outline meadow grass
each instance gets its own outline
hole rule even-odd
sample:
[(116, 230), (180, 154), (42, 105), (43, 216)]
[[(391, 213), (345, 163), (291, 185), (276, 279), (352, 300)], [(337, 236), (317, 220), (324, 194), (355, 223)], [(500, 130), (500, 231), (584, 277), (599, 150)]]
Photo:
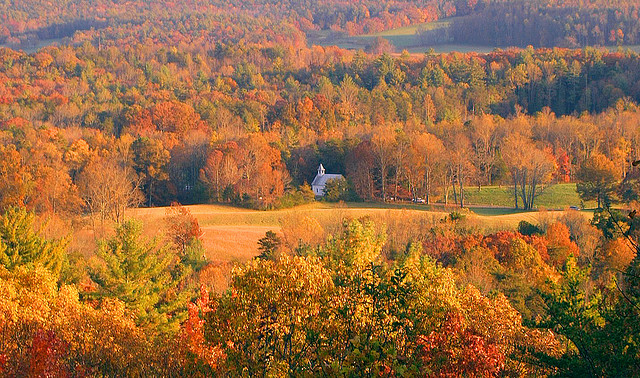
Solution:
[(412, 50), (412, 52), (424, 52), (428, 49), (421, 46), (421, 42), (417, 33), (421, 30), (433, 30), (448, 27), (450, 21), (446, 20), (416, 24), (365, 35), (332, 37), (331, 32), (316, 31), (307, 35), (310, 45), (316, 44), (326, 46), (335, 45), (341, 48), (348, 49), (364, 49), (378, 37), (382, 37), (390, 41), (395, 47), (398, 52), (404, 49)]
[(396, 51), (396, 55), (406, 49), (411, 55), (421, 56), (432, 48), (435, 53), (439, 53), (460, 52), (465, 53), (470, 52), (487, 53), (493, 51), (496, 47), (484, 46), (465, 45), (446, 43), (434, 45), (425, 45), (420, 39), (418, 33), (420, 30), (429, 31), (449, 27), (452, 19), (443, 19), (438, 21), (415, 24), (364, 35), (352, 36), (340, 35), (326, 30), (309, 32), (307, 36), (310, 45), (315, 45), (330, 46), (335, 45), (341, 48), (355, 50), (364, 49), (373, 42), (375, 38), (382, 37), (391, 42), (394, 46)]
[[(575, 183), (570, 183), (566, 184), (558, 184), (541, 187), (541, 194), (534, 200), (534, 208), (556, 209), (561, 210), (574, 206), (581, 208), (583, 204), (577, 192)], [(468, 205), (480, 205), (506, 207), (514, 207), (513, 188), (509, 186), (486, 186), (479, 189), (476, 187), (467, 187), (465, 190), (465, 200)], [(589, 208), (594, 207), (595, 203), (591, 201), (587, 201), (584, 207)]]
[[(406, 203), (337, 203), (316, 202), (288, 209), (266, 211), (252, 210), (222, 205), (198, 205), (186, 206), (198, 220), (204, 232), (203, 239), (208, 258), (213, 261), (232, 262), (244, 262), (259, 254), (257, 241), (263, 237), (267, 231), (272, 230), (285, 239), (304, 239), (306, 233), (317, 233), (313, 237), (321, 240), (340, 232), (342, 222), (346, 219), (368, 217), (378, 224), (387, 226), (390, 241), (397, 236), (402, 239), (421, 232), (453, 211), (460, 211), (466, 214), (466, 219), (478, 228), (491, 231), (501, 229), (515, 229), (520, 221), (525, 220), (532, 223), (537, 223), (541, 213), (534, 211), (525, 212), (506, 207), (470, 206), (469, 210), (461, 210), (453, 206), (433, 205)], [(166, 208), (142, 208), (130, 210), (129, 215), (143, 221), (147, 235), (151, 236), (164, 234)], [(552, 204), (549, 208), (563, 208), (576, 201), (575, 186), (561, 185), (552, 189), (547, 187), (545, 203)], [(487, 198), (495, 203), (501, 201), (508, 206), (510, 197), (507, 188), (490, 187), (481, 189), (476, 199)], [(555, 217), (564, 214), (564, 211), (545, 211), (545, 216)], [(303, 223), (309, 223), (318, 230), (298, 226)], [(584, 217), (589, 217), (591, 213), (583, 211)]]
[(441, 20), (410, 25), (393, 29), (386, 30), (381, 32), (364, 35), (364, 36), (369, 37), (376, 37), (380, 36), (382, 37), (410, 35), (416, 35), (419, 31), (423, 30), (428, 31), (443, 28), (449, 27), (451, 23), (451, 19), (441, 19)]

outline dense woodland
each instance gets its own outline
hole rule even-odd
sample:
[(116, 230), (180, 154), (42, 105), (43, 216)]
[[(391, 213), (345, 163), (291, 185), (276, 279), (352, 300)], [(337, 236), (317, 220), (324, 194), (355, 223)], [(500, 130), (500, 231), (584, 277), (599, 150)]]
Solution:
[[(0, 5), (0, 14), (3, 22), (0, 26), (0, 44), (27, 45), (43, 40), (70, 37), (77, 38), (76, 31), (83, 31), (94, 39), (122, 38), (127, 35), (152, 36), (165, 27), (169, 27), (173, 36), (188, 34), (197, 36), (188, 29), (196, 28), (200, 37), (210, 34), (216, 39), (225, 39), (234, 28), (248, 31), (247, 24), (257, 22), (267, 30), (284, 25), (292, 32), (330, 31), (339, 34), (353, 35), (370, 34), (394, 28), (444, 19), (451, 20), (451, 35), (456, 42), (494, 46), (577, 47), (591, 45), (634, 45), (640, 42), (640, 24), (637, 4), (626, 0), (593, 0), (587, 1), (565, 0), (435, 0), (363, 1), (355, 2), (330, 0), (314, 1), (233, 0), (181, 1), (136, 1), (98, 0), (90, 2), (79, 0), (56, 2), (41, 0), (19, 1), (5, 0)], [(249, 39), (256, 37), (253, 32), (242, 36)]]
[[(0, 35), (10, 41), (68, 37), (75, 31), (102, 28), (128, 33), (132, 27), (144, 30), (163, 22), (186, 24), (201, 23), (221, 22), (225, 18), (237, 16), (248, 23), (250, 19), (290, 24), (303, 31), (316, 30), (329, 30), (359, 34), (381, 31), (389, 28), (430, 21), (456, 14), (465, 14), (469, 7), (466, 2), (449, 0), (401, 1), (363, 1), (356, 3), (345, 1), (283, 1), (261, 0), (255, 1), (227, 0), (185, 1), (177, 2), (164, 0), (156, 1), (141, 0), (128, 2), (113, 0), (101, 0), (90, 2), (76, 0), (56, 3), (40, 0), (33, 0), (25, 2), (5, 1), (0, 5), (0, 14), (5, 15), (6, 22)], [(223, 27), (230, 28), (234, 26), (225, 22)]]
[[(168, 48), (158, 44), (99, 48), (87, 42), (77, 47), (48, 47), (30, 55), (6, 49), (0, 50), (0, 102), (5, 178), (2, 203), (23, 204), (41, 211), (76, 213), (96, 206), (93, 189), (101, 179), (131, 194), (106, 198), (135, 201), (131, 187), (143, 190), (137, 200), (147, 205), (217, 201), (262, 208), (292, 205), (305, 199), (304, 184), (312, 181), (320, 162), (331, 172), (346, 174), (347, 180), (337, 199), (413, 199), (464, 204), (464, 187), (498, 184), (514, 185), (514, 207), (534, 208), (540, 185), (579, 180), (580, 169), (596, 155), (618, 181), (625, 177), (640, 146), (638, 131), (639, 56), (632, 53), (610, 53), (590, 48), (579, 50), (506, 50), (484, 55), (474, 54), (375, 56), (329, 48), (217, 44), (206, 48), (195, 43)], [(105, 163), (129, 178), (123, 182), (87, 173)]]
[(549, 47), (554, 46), (575, 47), (593, 45), (637, 45), (640, 41), (639, 4), (629, 1), (572, 1), (510, 1), (499, 0), (487, 2), (485, 6), (477, 7), (478, 11), (467, 17), (454, 18), (452, 30), (454, 39), (459, 42), (496, 46), (524, 46), (528, 45)]
[[(572, 45), (637, 43), (637, 11), (632, 4), (593, 1), (567, 16), (578, 4), (571, 2), (532, 2), (388, 1), (338, 2), (152, 1), (0, 1), (0, 38), (13, 47), (53, 38), (66, 38), (32, 53), (0, 48), (0, 373), (4, 375), (70, 376), (281, 375), (632, 376), (640, 370), (639, 218), (635, 209), (640, 195), (640, 55), (621, 50), (545, 48), (507, 49), (485, 54), (372, 54), (306, 44), (305, 31), (318, 30), (360, 34), (452, 16), (466, 17), (468, 23), (450, 26), (466, 39), (464, 27), (478, 24), (487, 34), (472, 34), (494, 44)], [(310, 217), (283, 220), (281, 235), (269, 231), (256, 247), (261, 255), (244, 265), (208, 260), (198, 219), (179, 203), (224, 203), (267, 210), (315, 201), (309, 186), (319, 164), (346, 177), (328, 184), (325, 201), (418, 201), (458, 206), (447, 217), (335, 219), (325, 225)], [(546, 187), (558, 183), (575, 183), (582, 199), (598, 206), (592, 221), (576, 210), (556, 216), (541, 212), (536, 223), (521, 222), (517, 230), (494, 229), (475, 222), (463, 208), (467, 189), (498, 184), (512, 189), (514, 209), (537, 209), (535, 199)], [(127, 209), (170, 205), (155, 238), (149, 238)], [(565, 25), (555, 39), (529, 29), (553, 31), (560, 19)], [(80, 232), (91, 233), (94, 243), (78, 243)], [(610, 17), (592, 21), (603, 8)]]

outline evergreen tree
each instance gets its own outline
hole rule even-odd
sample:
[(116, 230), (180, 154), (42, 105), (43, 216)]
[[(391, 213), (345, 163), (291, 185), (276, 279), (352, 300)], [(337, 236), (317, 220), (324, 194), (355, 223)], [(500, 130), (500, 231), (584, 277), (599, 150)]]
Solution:
[(66, 249), (68, 245), (68, 239), (50, 240), (42, 237), (34, 227), (35, 215), (23, 208), (9, 208), (0, 218), (0, 263), (10, 271), (20, 266), (31, 266), (39, 265), (49, 269), (58, 279), (66, 260)]
[(278, 256), (279, 248), (282, 242), (275, 232), (270, 230), (266, 232), (265, 237), (261, 238), (258, 242), (261, 253), (258, 257), (261, 259), (272, 260), (276, 260)]
[(592, 287), (593, 283), (589, 281), (590, 269), (578, 267), (574, 258), (570, 257), (565, 266), (562, 280), (558, 284), (554, 284), (552, 293), (545, 296), (549, 315), (541, 322), (540, 327), (551, 329), (570, 340), (569, 348), (558, 360), (550, 361), (559, 368), (558, 375), (581, 376), (637, 376), (640, 366), (640, 281), (638, 273), (640, 263), (638, 238), (640, 227), (640, 223), (633, 213), (626, 217), (607, 207), (607, 212), (596, 213), (593, 222), (603, 233), (605, 239), (612, 240), (623, 238), (629, 243), (621, 243), (621, 248), (632, 248), (635, 257), (624, 271), (616, 270), (616, 274), (602, 287)]
[(96, 256), (89, 269), (90, 278), (100, 286), (94, 296), (101, 297), (114, 297), (124, 302), (129, 309), (136, 311), (139, 325), (152, 325), (161, 331), (175, 331), (186, 315), (184, 306), (191, 292), (184, 288), (186, 278), (191, 272), (191, 268), (177, 263), (179, 257), (166, 245), (158, 245), (156, 240), (144, 240), (141, 236), (142, 227), (139, 222), (129, 220), (116, 228), (116, 233), (114, 237), (101, 243)]

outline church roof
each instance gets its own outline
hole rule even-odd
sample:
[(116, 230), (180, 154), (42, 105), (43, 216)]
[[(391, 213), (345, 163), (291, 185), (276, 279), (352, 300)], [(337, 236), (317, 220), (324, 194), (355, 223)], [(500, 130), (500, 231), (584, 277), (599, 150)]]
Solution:
[(339, 174), (325, 174), (321, 175), (317, 175), (313, 181), (311, 185), (314, 186), (325, 186), (328, 181), (334, 179), (338, 179), (343, 178), (343, 175)]

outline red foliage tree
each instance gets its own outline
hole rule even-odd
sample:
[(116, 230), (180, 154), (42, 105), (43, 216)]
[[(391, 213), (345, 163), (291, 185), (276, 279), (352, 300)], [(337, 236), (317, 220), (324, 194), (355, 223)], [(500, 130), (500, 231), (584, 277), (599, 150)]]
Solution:
[(428, 336), (422, 337), (419, 344), (421, 348), (420, 352), (423, 362), (432, 368), (439, 376), (461, 377), (459, 376), (480, 377), (496, 376), (504, 367), (506, 358), (497, 345), (492, 343), (473, 330), (466, 322), (462, 314), (458, 312), (451, 312), (439, 330), (431, 332)]
[(29, 365), (29, 371), (28, 375), (32, 377), (66, 377), (70, 375), (63, 364), (62, 359), (65, 354), (66, 348), (65, 344), (59, 339), (53, 331), (40, 329), (33, 334)]

